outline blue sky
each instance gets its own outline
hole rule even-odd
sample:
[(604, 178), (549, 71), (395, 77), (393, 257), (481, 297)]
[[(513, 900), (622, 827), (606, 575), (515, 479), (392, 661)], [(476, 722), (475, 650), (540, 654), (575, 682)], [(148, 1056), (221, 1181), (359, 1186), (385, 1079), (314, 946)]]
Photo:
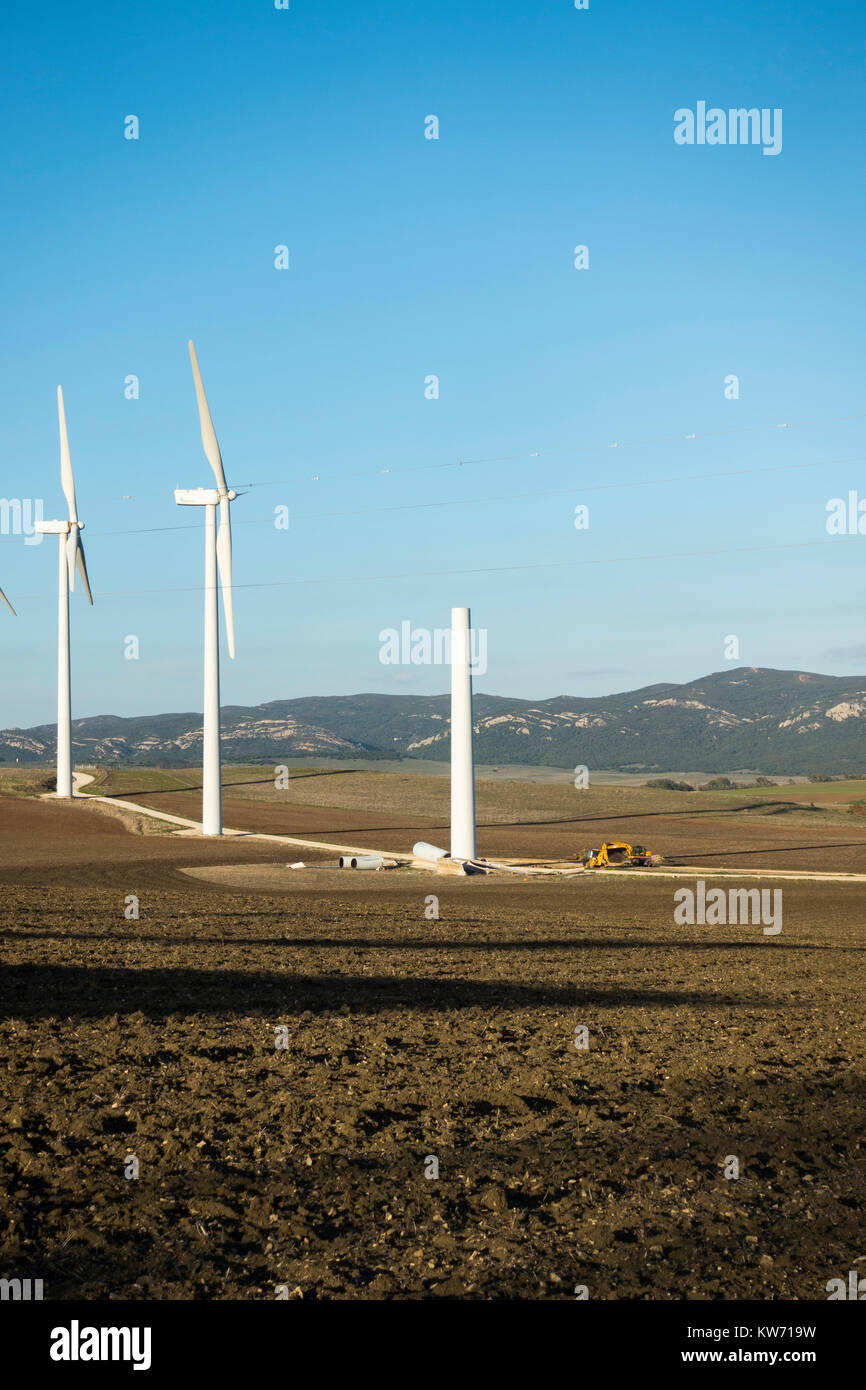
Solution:
[[(388, 626), (445, 627), (452, 604), (468, 604), (488, 635), (488, 671), (475, 688), (515, 696), (592, 695), (744, 664), (850, 673), (866, 669), (861, 542), (826, 535), (826, 501), (866, 487), (866, 333), (863, 310), (865, 16), (860, 4), (663, 5), (556, 0), (417, 3), (190, 3), (46, 5), (5, 12), (2, 36), (2, 328), (0, 498), (44, 498), (45, 516), (62, 516), (54, 390), (62, 382), (95, 606), (73, 595), (73, 716), (201, 709), (202, 538), (197, 515), (174, 506), (173, 487), (209, 485), (185, 342), (194, 337), (230, 483), (254, 486), (233, 506), (238, 659), (222, 661), (223, 704), (353, 691), (440, 692), (448, 685), (443, 669), (382, 666), (378, 633)], [(21, 616), (0, 612), (0, 727), (54, 720), (56, 544), (0, 534), (0, 582)], [(783, 150), (675, 145), (674, 111), (707, 105), (783, 109)], [(574, 530), (574, 506), (590, 506), (589, 530)], [(290, 530), (274, 529), (275, 506), (290, 507)], [(274, 247), (289, 246), (290, 270), (274, 269)], [(589, 246), (589, 270), (573, 268), (575, 245)], [(139, 116), (140, 139), (123, 139), (127, 115)], [(740, 638), (740, 662), (724, 659), (729, 634)], [(739, 400), (724, 399), (727, 375), (739, 376)], [(439, 140), (424, 139), (426, 116), (439, 117)], [(124, 638), (136, 635), (140, 659), (124, 659)], [(140, 378), (139, 400), (123, 396), (129, 374)], [(439, 376), (439, 399), (424, 398), (428, 375)], [(691, 481), (632, 486), (684, 473)]]

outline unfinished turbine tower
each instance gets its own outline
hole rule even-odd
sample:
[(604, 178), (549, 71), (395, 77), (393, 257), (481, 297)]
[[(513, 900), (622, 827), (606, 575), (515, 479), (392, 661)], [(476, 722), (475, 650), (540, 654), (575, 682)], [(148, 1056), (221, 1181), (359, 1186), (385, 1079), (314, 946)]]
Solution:
[[(219, 448), (204, 389), (194, 346), (192, 340), (188, 344), (197, 397), (203, 448), (214, 473), (217, 488), (175, 489), (175, 500), (178, 505), (202, 506), (205, 510), (204, 672), (202, 833), (206, 836), (222, 836), (218, 609), (217, 588), (217, 569), (222, 590), (228, 650), (231, 658), (235, 657), (232, 593), (232, 561), (230, 505), (238, 494), (227, 486)], [(219, 533), (216, 528), (216, 509), (220, 512)]]
[(470, 609), (458, 607), (452, 609), (451, 646), (451, 835), (450, 858), (464, 861), (476, 859), (476, 834), (471, 671)]
[(69, 592), (74, 590), (76, 566), (80, 574), (89, 603), (93, 604), (80, 532), (84, 524), (78, 520), (74, 481), (70, 455), (62, 388), (57, 387), (61, 464), (61, 482), (69, 513), (68, 520), (36, 521), (34, 531), (44, 534), (57, 534), (59, 547), (58, 644), (58, 697), (56, 795), (63, 798), (73, 797), (71, 753), (71, 698)]

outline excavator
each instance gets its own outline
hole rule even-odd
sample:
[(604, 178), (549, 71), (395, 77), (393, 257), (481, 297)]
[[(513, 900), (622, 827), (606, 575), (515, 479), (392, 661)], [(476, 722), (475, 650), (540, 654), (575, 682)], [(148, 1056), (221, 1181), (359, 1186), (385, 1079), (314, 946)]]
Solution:
[(622, 842), (604, 842), (600, 848), (587, 851), (584, 855), (578, 857), (578, 861), (587, 869), (592, 869), (612, 867), (649, 866), (652, 861), (651, 852), (643, 846), (629, 844)]

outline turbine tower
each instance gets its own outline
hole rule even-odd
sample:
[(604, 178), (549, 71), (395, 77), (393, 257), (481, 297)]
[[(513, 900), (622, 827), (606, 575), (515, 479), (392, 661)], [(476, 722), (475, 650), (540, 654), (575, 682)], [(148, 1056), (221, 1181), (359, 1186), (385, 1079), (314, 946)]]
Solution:
[[(219, 448), (202, 381), (194, 345), (191, 340), (188, 345), (196, 391), (203, 447), (215, 477), (217, 488), (175, 489), (175, 500), (178, 505), (199, 506), (205, 508), (204, 671), (202, 833), (206, 836), (222, 836), (218, 609), (217, 588), (217, 569), (222, 590), (228, 650), (231, 658), (235, 656), (232, 592), (232, 561), (230, 505), (238, 494), (227, 486)], [(219, 532), (216, 527), (217, 507), (220, 513)]]
[(470, 609), (452, 607), (451, 650), (451, 858), (464, 861), (476, 859), (476, 841), (470, 631)]
[(58, 631), (58, 695), (56, 795), (62, 798), (72, 798), (70, 656), (69, 592), (74, 590), (76, 566), (81, 576), (88, 601), (93, 604), (80, 532), (84, 528), (78, 517), (65, 414), (62, 387), (57, 387), (61, 466), (61, 482), (69, 513), (68, 521), (36, 521), (35, 532), (58, 535), (59, 557)]

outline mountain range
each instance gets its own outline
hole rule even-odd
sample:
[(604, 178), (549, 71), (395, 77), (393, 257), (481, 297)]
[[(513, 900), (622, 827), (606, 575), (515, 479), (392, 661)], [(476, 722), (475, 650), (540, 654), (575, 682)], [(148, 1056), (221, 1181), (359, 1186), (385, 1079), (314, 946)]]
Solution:
[[(835, 677), (806, 672), (740, 667), (682, 684), (657, 684), (635, 691), (591, 698), (564, 696), (538, 701), (479, 694), (475, 698), (476, 761), (482, 764), (524, 764), (643, 771), (697, 768), (710, 772), (742, 770), (773, 774), (851, 774), (866, 769), (866, 677)], [(253, 707), (222, 707), (223, 754), (226, 761), (276, 764), (301, 757), (446, 760), (449, 756), (449, 697), (379, 694), (282, 699)], [(201, 713), (177, 713), (138, 717), (96, 716), (72, 721), (73, 759), (80, 764), (193, 765), (201, 760)], [(54, 759), (55, 725), (0, 730), (0, 763), (49, 763)]]

